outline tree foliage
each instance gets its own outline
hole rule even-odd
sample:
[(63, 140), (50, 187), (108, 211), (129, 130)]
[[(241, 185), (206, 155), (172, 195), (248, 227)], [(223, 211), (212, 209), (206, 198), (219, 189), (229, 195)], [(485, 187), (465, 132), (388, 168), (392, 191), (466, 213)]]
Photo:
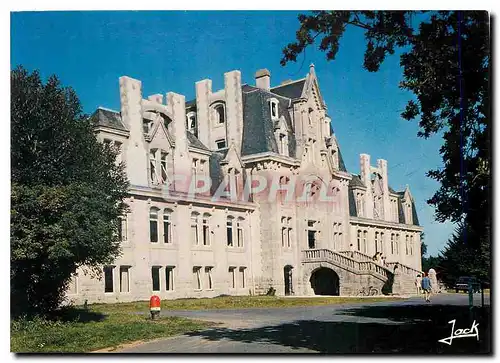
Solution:
[(411, 120), (418, 119), (420, 128), (417, 136), (426, 138), (437, 133), (443, 134), (443, 142), (440, 152), (443, 163), (443, 168), (428, 171), (427, 175), (440, 183), (440, 187), (427, 202), (435, 207), (435, 217), (440, 223), (448, 220), (467, 227), (461, 228), (461, 235), (456, 243), (471, 251), (484, 250), (482, 256), (489, 259), (491, 180), (491, 130), (489, 69), (490, 65), (490, 39), (489, 14), (484, 11), (450, 11), (428, 12), (400, 11), (316, 11), (311, 14), (299, 16), (300, 26), (296, 34), (296, 41), (287, 45), (283, 51), (282, 65), (292, 61), (319, 37), (319, 48), (326, 52), (327, 59), (334, 60), (339, 48), (339, 42), (347, 27), (354, 26), (365, 30), (366, 46), (363, 67), (370, 72), (376, 72), (387, 56), (394, 54), (397, 48), (401, 51), (400, 60), (403, 76), (399, 86), (413, 94), (401, 115), (404, 119)]
[(57, 307), (62, 301), (72, 275), (80, 265), (88, 267), (89, 273), (98, 274), (102, 264), (113, 262), (120, 252), (117, 230), (117, 220), (127, 210), (123, 201), (129, 185), (121, 165), (116, 164), (116, 154), (111, 148), (98, 142), (88, 117), (82, 113), (80, 102), (72, 88), (63, 88), (55, 76), (50, 77), (44, 85), (37, 70), (30, 74), (20, 66), (11, 72), (11, 282), (12, 313), (45, 313)]

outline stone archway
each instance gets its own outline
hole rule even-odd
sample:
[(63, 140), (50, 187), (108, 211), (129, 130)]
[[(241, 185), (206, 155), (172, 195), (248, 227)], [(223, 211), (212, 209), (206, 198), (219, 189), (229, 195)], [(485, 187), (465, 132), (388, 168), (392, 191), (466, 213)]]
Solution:
[(339, 296), (340, 290), (340, 281), (339, 277), (336, 272), (329, 268), (321, 267), (312, 272), (310, 280), (311, 287), (316, 295), (330, 295)]

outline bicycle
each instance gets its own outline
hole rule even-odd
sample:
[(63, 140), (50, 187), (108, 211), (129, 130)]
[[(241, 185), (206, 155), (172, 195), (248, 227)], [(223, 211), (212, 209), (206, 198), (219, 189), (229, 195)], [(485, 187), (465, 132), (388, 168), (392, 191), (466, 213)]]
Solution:
[(379, 294), (379, 290), (372, 286), (367, 287), (369, 288), (364, 287), (360, 290), (359, 295), (364, 296), (374, 296)]

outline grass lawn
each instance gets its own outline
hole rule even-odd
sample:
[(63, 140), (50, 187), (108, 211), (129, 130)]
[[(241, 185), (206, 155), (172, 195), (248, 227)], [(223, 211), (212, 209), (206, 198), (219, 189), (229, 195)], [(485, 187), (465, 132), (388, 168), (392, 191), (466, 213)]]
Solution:
[(140, 315), (114, 308), (108, 309), (101, 305), (97, 307), (90, 306), (88, 311), (77, 308), (71, 308), (62, 310), (54, 317), (49, 320), (36, 319), (31, 321), (25, 321), (21, 320), (11, 321), (11, 351), (22, 353), (47, 353), (51, 352), (82, 353), (109, 347), (116, 347), (121, 344), (142, 340), (148, 340), (191, 332), (213, 325), (207, 322), (197, 321), (176, 317), (163, 317), (157, 320), (151, 320), (148, 315)]
[[(167, 314), (169, 310), (196, 310), (219, 309), (254, 308), (278, 308), (300, 306), (313, 306), (337, 304), (363, 303), (396, 300), (402, 298), (394, 297), (366, 297), (362, 298), (356, 297), (328, 297), (300, 298), (286, 297), (264, 296), (223, 296), (214, 298), (198, 298), (167, 300), (163, 300), (161, 306), (163, 314)], [(149, 312), (149, 301), (137, 301), (139, 302), (112, 304), (113, 305), (97, 304), (92, 306), (96, 308), (104, 308), (110, 311), (140, 311)]]
[(216, 324), (177, 317), (168, 317), (168, 310), (195, 310), (245, 308), (270, 308), (338, 304), (386, 301), (397, 298), (378, 297), (356, 298), (345, 297), (305, 298), (288, 298), (265, 296), (225, 296), (214, 298), (167, 300), (162, 301), (162, 315), (161, 319), (153, 321), (149, 319), (149, 301), (143, 301), (130, 303), (108, 304), (97, 304), (89, 305), (88, 310), (78, 307), (65, 308), (57, 312), (48, 320), (35, 319), (31, 321), (21, 320), (11, 321), (11, 352), (68, 352), (79, 353), (92, 351), (108, 347), (115, 347), (121, 344), (141, 340), (148, 340), (176, 335), (199, 330)]

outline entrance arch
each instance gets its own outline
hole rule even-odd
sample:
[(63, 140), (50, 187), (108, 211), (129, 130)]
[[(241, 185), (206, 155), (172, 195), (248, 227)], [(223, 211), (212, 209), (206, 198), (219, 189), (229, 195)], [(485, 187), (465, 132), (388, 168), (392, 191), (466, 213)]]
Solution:
[(331, 269), (325, 267), (321, 267), (313, 272), (310, 279), (311, 287), (316, 295), (330, 295), (339, 296), (340, 288), (339, 277), (336, 272)]

